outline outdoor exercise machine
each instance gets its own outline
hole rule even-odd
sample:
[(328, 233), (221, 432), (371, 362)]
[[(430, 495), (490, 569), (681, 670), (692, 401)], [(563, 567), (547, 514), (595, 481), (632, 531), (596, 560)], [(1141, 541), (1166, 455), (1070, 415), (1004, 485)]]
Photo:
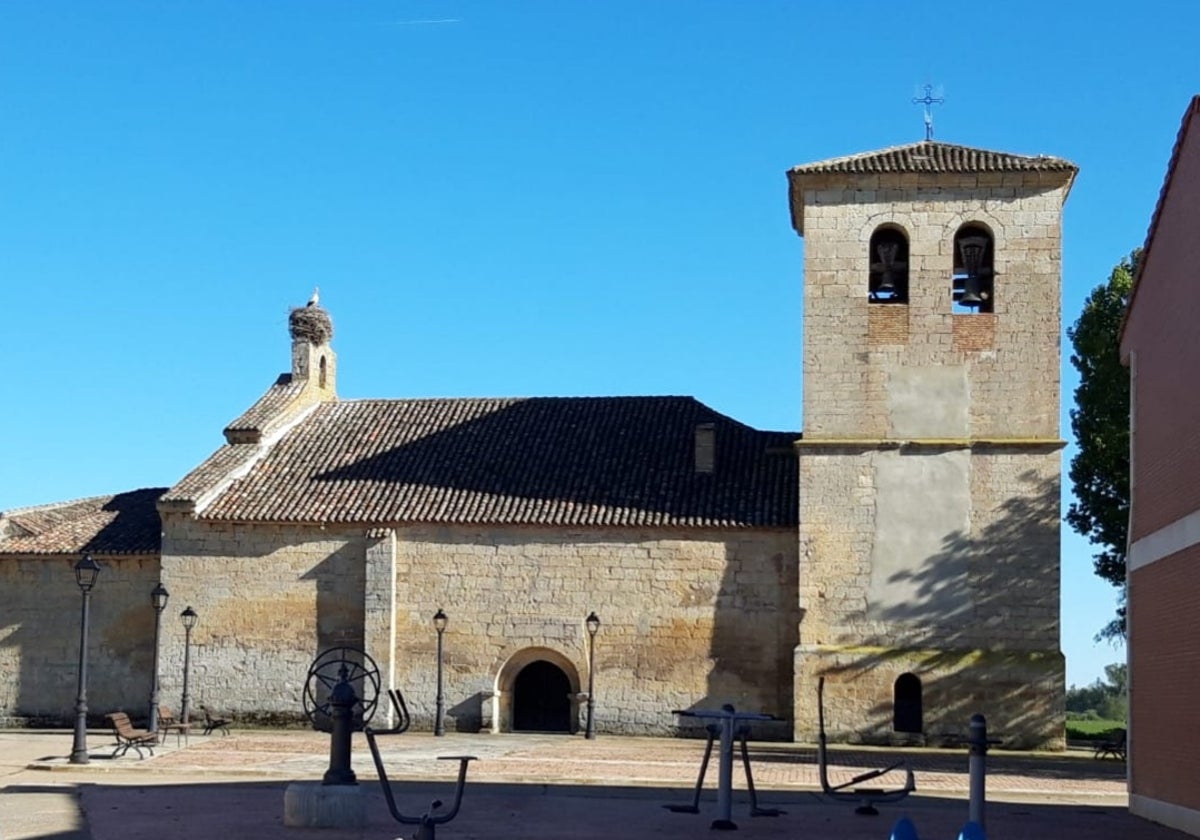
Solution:
[(403, 824), (419, 826), (413, 840), (436, 840), (436, 826), (450, 821), (457, 815), (462, 801), (468, 765), (474, 756), (438, 757), (443, 760), (458, 760), (460, 765), (454, 803), (449, 811), (439, 812), (443, 802), (435, 799), (423, 815), (409, 817), (398, 810), (376, 740), (382, 736), (403, 734), (410, 727), (411, 717), (401, 691), (394, 689), (387, 690), (396, 718), (394, 725), (386, 729), (373, 729), (368, 725), (377, 709), (381, 685), (380, 670), (370, 656), (360, 649), (342, 646), (328, 649), (315, 658), (306, 678), (303, 696), (304, 710), (316, 730), (330, 732), (330, 764), (320, 784), (292, 783), (285, 792), (285, 825), (292, 827), (315, 827), (362, 828), (366, 826), (365, 801), (351, 763), (351, 744), (353, 731), (364, 731), (388, 807), (394, 819)]
[(397, 724), (390, 729), (377, 731), (368, 726), (364, 730), (389, 811), (394, 819), (401, 824), (419, 826), (412, 840), (436, 840), (436, 826), (450, 822), (457, 816), (461, 805), (469, 763), (477, 758), (473, 756), (438, 756), (439, 760), (456, 760), (460, 762), (454, 800), (449, 810), (438, 813), (443, 804), (441, 800), (434, 799), (428, 809), (421, 816), (408, 816), (399, 811), (382, 759), (377, 740), (380, 736), (399, 735), (408, 729), (411, 719), (402, 694), (399, 690), (394, 689), (387, 691), (397, 715)]
[[(824, 722), (823, 693), (825, 680), (822, 676), (818, 682), (818, 718), (819, 728), (817, 752), (820, 784), (824, 793), (834, 799), (841, 801), (856, 801), (860, 803), (854, 813), (861, 815), (879, 815), (874, 805), (899, 801), (903, 799), (916, 789), (914, 774), (902, 759), (887, 766), (858, 775), (843, 783), (835, 785), (829, 784), (827, 768), (827, 741)], [(885, 788), (861, 787), (862, 783), (901, 769), (906, 773), (906, 781), (902, 787), (890, 789)]]
[(672, 804), (663, 806), (674, 812), (699, 814), (699, 804), (705, 776), (715, 739), (720, 738), (720, 749), (718, 764), (717, 818), (712, 821), (711, 829), (734, 830), (738, 827), (732, 820), (732, 782), (733, 746), (735, 738), (740, 740), (742, 757), (751, 803), (750, 815), (754, 817), (763, 816), (778, 816), (786, 812), (777, 809), (759, 807), (753, 780), (747, 744), (750, 727), (744, 721), (759, 721), (776, 720), (774, 716), (765, 714), (737, 712), (731, 704), (725, 704), (718, 710), (676, 710), (672, 713), (684, 717), (694, 717), (718, 722), (706, 725), (707, 741), (691, 805)]

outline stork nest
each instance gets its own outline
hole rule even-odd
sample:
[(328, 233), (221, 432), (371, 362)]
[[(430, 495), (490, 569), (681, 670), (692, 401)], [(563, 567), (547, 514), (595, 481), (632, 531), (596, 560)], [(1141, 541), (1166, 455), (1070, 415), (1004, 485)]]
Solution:
[(300, 339), (306, 340), (313, 344), (322, 344), (327, 343), (331, 340), (333, 333), (333, 327), (331, 318), (327, 311), (316, 305), (292, 308), (289, 315), (289, 331), (293, 340)]

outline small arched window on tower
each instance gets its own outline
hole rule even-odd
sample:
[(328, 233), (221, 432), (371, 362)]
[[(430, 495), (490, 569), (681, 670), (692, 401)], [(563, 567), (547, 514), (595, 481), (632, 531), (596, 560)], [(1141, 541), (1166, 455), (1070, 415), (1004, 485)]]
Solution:
[(978, 223), (968, 223), (960, 228), (954, 237), (954, 262), (952, 284), (953, 312), (962, 314), (989, 313), (994, 311), (994, 241), (989, 230)]
[(923, 709), (921, 680), (913, 673), (904, 673), (897, 678), (894, 684), (893, 727), (895, 732), (918, 733), (923, 732)]
[(324, 389), (326, 388), (327, 376), (327, 368), (326, 357), (322, 355), (319, 361), (319, 379), (318, 384), (319, 388)]
[(887, 225), (876, 229), (871, 236), (869, 248), (869, 271), (868, 300), (873, 303), (908, 303), (909, 278), (909, 245), (906, 235), (900, 228)]

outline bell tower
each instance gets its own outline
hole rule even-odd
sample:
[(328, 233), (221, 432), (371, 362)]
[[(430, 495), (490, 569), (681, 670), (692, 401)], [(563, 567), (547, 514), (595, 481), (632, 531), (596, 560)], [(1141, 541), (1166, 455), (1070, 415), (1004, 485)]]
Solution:
[(805, 238), (803, 438), (800, 442), (800, 642), (795, 655), (796, 738), (815, 739), (817, 679), (825, 676), (826, 724), (831, 740), (926, 742), (932, 733), (962, 730), (976, 711), (987, 715), (991, 729), (1023, 745), (1062, 746), (1064, 663), (1059, 647), (1059, 493), (1061, 466), (1059, 420), (1061, 210), (1078, 169), (1064, 159), (1006, 154), (931, 141), (797, 166), (788, 173), (793, 227)]

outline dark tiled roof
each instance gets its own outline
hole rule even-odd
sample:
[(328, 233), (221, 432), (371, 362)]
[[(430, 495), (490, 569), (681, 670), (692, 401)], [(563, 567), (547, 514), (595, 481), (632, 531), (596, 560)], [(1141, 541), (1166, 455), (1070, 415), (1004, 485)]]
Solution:
[[(686, 397), (583, 398), (372, 400), (323, 404), (272, 447), (253, 467), (197, 512), (202, 518), (219, 520), (385, 524), (428, 523), (623, 526), (792, 527), (797, 524), (797, 466), (792, 444), (799, 434), (756, 431)], [(694, 472), (695, 427), (703, 422), (715, 424), (716, 467), (713, 475)]]
[(233, 442), (257, 442), (268, 428), (273, 418), (280, 416), (283, 410), (303, 389), (305, 384), (304, 380), (293, 380), (291, 374), (282, 374), (259, 400), (224, 430), (227, 439)]
[(90, 553), (103, 555), (158, 554), (161, 544), (161, 523), (155, 505), (165, 488), (149, 488), (108, 496), (95, 497), (51, 505), (16, 510), (2, 514), (4, 528), (1, 532), (10, 536), (0, 538), (0, 554), (73, 554)]
[(797, 166), (790, 171), (797, 175), (823, 173), (919, 173), (923, 172), (956, 173), (1039, 171), (1074, 173), (1078, 167), (1063, 159), (1044, 155), (1024, 156), (932, 141), (924, 141), (916, 143), (830, 159)]

